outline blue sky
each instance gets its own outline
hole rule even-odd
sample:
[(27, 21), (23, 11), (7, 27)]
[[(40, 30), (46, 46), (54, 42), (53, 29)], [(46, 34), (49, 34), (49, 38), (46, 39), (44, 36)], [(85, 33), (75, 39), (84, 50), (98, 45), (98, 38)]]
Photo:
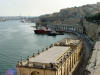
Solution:
[(38, 16), (43, 14), (47, 14), (60, 11), (60, 9), (66, 8), (69, 7), (79, 6), (87, 4), (92, 4), (98, 2), (100, 2), (100, 0), (0, 0), (0, 16)]

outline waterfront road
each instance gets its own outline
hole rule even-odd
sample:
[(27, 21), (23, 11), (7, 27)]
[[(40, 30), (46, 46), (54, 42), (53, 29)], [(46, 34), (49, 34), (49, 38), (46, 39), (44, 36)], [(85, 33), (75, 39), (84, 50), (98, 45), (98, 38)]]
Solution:
[[(77, 36), (78, 38), (83, 40), (84, 59), (82, 60), (82, 63), (80, 64), (80, 67), (77, 69), (77, 73), (75, 73), (75, 75), (84, 75), (84, 71), (88, 62), (88, 59), (89, 59), (90, 54), (93, 48), (93, 42), (89, 39), (89, 37), (86, 35), (85, 34), (76, 33)], [(77, 74), (78, 73), (78, 74)]]

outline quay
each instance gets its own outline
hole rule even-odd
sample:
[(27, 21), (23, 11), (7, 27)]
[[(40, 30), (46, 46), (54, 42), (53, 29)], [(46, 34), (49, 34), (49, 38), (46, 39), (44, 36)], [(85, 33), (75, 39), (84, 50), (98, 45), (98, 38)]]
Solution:
[(37, 34), (57, 34), (55, 35), (59, 34), (57, 35), (63, 35), (65, 33), (70, 33), (77, 34), (78, 33), (83, 34), (84, 29), (83, 26), (79, 25), (80, 24), (73, 25), (59, 24), (55, 24), (51, 25), (52, 24), (48, 25), (42, 25), (44, 26), (40, 25), (36, 25), (36, 30), (33, 31)]
[(83, 32), (83, 27), (77, 24), (76, 25), (72, 25), (60, 24), (56, 24), (52, 25), (46, 25), (51, 29), (57, 31), (72, 32), (84, 33)]
[(34, 52), (32, 57), (29, 57), (25, 60), (23, 60), (19, 61), (17, 65), (16, 66), (17, 70), (17, 74), (20, 75), (73, 75), (74, 71), (75, 73), (76, 68), (78, 68), (79, 64), (83, 57), (83, 44), (82, 40), (76, 39), (66, 38), (62, 40), (50, 45), (48, 48), (41, 50), (43, 51), (38, 51), (37, 55), (36, 53), (35, 55)]

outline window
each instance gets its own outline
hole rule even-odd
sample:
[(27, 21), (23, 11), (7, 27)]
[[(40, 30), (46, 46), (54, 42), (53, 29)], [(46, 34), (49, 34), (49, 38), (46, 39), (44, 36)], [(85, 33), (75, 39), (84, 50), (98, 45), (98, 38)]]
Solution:
[(32, 75), (40, 75), (40, 73), (36, 71), (35, 71), (30, 74)]

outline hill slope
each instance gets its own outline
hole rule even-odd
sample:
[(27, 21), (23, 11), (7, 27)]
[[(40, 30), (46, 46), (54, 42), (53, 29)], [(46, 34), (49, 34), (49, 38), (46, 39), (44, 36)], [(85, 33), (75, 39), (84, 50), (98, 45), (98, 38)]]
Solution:
[(45, 15), (40, 16), (40, 19), (38, 23), (42, 25), (45, 24), (45, 25), (50, 24), (61, 24), (72, 25), (79, 24), (81, 18), (85, 17), (83, 16), (92, 15), (98, 13), (100, 10), (99, 6), (100, 8), (100, 3), (99, 2), (96, 4), (86, 5), (78, 7), (69, 8), (63, 9), (60, 10), (60, 12), (51, 14)]

